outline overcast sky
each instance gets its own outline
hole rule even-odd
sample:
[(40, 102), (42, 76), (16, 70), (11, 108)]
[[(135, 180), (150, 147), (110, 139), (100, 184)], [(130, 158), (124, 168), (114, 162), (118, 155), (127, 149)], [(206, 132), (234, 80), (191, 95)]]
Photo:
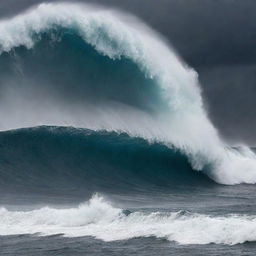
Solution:
[[(117, 7), (129, 12), (135, 14), (156, 30), (163, 34), (177, 50), (184, 60), (198, 72), (203, 89), (206, 103), (211, 119), (225, 137), (237, 141), (243, 141), (256, 146), (256, 31), (256, 0), (90, 0), (84, 2), (103, 4), (110, 7)], [(11, 16), (36, 3), (43, 2), (39, 0), (4, 0), (0, 2), (0, 17)], [(58, 2), (57, 0), (47, 2)]]

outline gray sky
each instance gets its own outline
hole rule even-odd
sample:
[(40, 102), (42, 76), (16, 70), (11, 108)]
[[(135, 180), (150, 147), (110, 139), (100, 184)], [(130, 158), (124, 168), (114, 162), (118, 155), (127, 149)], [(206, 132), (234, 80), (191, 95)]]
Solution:
[[(256, 0), (90, 0), (84, 2), (105, 4), (107, 6), (114, 6), (135, 14), (155, 29), (161, 33), (171, 42), (183, 59), (199, 73), (199, 77), (202, 84), (206, 103), (210, 116), (214, 123), (225, 137), (235, 141), (243, 141), (252, 145), (256, 144), (256, 111), (255, 107), (256, 103)], [(43, 2), (40, 0), (5, 0), (0, 2), (0, 17), (10, 16), (36, 3)]]

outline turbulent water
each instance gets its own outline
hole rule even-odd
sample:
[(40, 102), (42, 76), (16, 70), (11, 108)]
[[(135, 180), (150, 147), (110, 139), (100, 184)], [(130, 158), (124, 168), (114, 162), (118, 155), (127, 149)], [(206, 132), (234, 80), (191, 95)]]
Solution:
[(244, 145), (232, 148), (220, 136), (208, 117), (204, 105), (196, 72), (183, 63), (165, 39), (134, 17), (120, 12), (93, 6), (63, 3), (59, 4), (42, 4), (12, 18), (0, 21), (0, 190), (0, 247), (4, 255), (14, 255), (18, 250), (20, 255), (71, 255), (115, 255), (137, 253), (144, 255), (169, 255), (174, 252), (178, 255), (254, 255), (256, 236), (256, 207), (254, 199), (256, 176), (256, 157), (253, 150)]

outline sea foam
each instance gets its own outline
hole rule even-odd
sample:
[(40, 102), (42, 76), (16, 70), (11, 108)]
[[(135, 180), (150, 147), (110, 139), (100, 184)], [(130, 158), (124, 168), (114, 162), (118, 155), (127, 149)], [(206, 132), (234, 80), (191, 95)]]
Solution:
[(149, 213), (141, 211), (128, 212), (113, 206), (100, 195), (95, 195), (88, 201), (74, 208), (58, 209), (46, 207), (40, 209), (29, 211), (9, 211), (4, 208), (0, 208), (0, 235), (32, 234), (42, 236), (61, 234), (67, 237), (73, 237), (90, 236), (107, 242), (142, 237), (155, 237), (164, 239), (182, 244), (209, 244), (211, 243), (232, 245), (242, 243), (249, 241), (256, 241), (256, 216), (239, 215), (212, 216), (200, 214), (184, 212), (153, 212)]

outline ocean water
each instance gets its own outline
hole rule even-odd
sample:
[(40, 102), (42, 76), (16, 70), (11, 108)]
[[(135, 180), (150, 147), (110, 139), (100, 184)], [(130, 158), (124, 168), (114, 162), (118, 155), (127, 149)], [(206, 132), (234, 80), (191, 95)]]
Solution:
[(205, 109), (196, 72), (181, 60), (167, 41), (136, 18), (120, 12), (93, 6), (63, 3), (59, 4), (42, 4), (7, 20), (0, 21), (0, 211), (0, 255), (201, 255), (254, 255), (256, 236), (256, 206), (255, 201), (256, 159), (254, 150), (244, 145), (231, 146), (221, 137), (209, 118)]

